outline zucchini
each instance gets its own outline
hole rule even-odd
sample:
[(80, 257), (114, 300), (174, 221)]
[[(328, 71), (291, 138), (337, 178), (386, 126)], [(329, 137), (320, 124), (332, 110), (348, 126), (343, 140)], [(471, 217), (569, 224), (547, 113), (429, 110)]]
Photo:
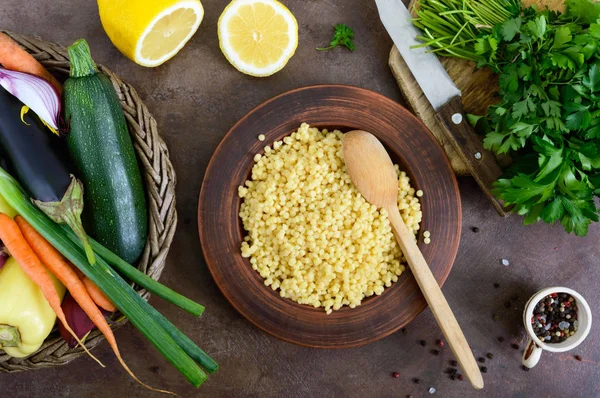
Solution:
[(24, 105), (20, 100), (4, 89), (0, 87), (0, 151), (2, 155), (2, 163), (6, 163), (10, 171), (23, 185), (35, 204), (55, 222), (68, 224), (82, 241), (86, 249), (86, 253), (89, 262), (93, 264), (96, 260), (81, 222), (81, 216), (84, 204), (82, 198), (82, 183), (70, 174), (64, 149), (58, 137), (52, 136), (38, 117), (31, 112), (23, 113), (21, 111)]
[(63, 97), (66, 117), (70, 124), (70, 131), (67, 137), (67, 144), (73, 163), (82, 182), (85, 190), (83, 221), (90, 235), (107, 248), (129, 263), (134, 263), (139, 257), (144, 247), (148, 232), (148, 212), (142, 179), (125, 118), (116, 93), (109, 79), (99, 72), (91, 56), (89, 46), (82, 38), (68, 48), (71, 63), (70, 76), (64, 84)]

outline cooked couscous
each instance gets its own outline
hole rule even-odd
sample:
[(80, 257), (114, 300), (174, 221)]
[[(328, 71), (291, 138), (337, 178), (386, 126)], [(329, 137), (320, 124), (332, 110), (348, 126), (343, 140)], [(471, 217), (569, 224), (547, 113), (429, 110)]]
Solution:
[[(389, 287), (405, 269), (404, 259), (392, 233), (385, 211), (368, 204), (351, 181), (343, 162), (340, 131), (321, 131), (303, 124), (298, 131), (264, 148), (264, 155), (256, 154), (251, 179), (238, 189), (239, 196), (243, 199), (239, 213), (248, 234), (241, 246), (242, 257), (249, 257), (253, 268), (264, 278), (264, 284), (275, 290), (279, 289), (281, 297), (289, 298), (299, 303), (324, 308), (327, 314), (346, 305), (354, 308), (366, 297), (381, 294), (385, 287)], [(398, 207), (409, 230), (416, 234), (422, 217), (420, 204), (406, 174), (396, 166), (399, 179)]]

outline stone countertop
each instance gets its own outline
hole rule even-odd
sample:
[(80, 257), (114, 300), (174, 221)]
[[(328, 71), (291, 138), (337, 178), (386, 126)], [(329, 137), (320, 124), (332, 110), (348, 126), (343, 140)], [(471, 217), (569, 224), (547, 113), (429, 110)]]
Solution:
[[(230, 66), (218, 49), (217, 20), (227, 0), (204, 0), (205, 16), (200, 29), (179, 55), (159, 68), (141, 68), (122, 56), (112, 45), (102, 29), (94, 1), (68, 0), (1, 0), (0, 5), (0, 28), (36, 35), (66, 45), (83, 36), (89, 42), (95, 59), (135, 86), (157, 120), (161, 134), (167, 142), (178, 177), (177, 204), (180, 222), (162, 282), (206, 306), (206, 314), (199, 320), (154, 297), (150, 302), (218, 361), (222, 368), (197, 391), (129, 324), (116, 332), (122, 354), (134, 372), (149, 384), (176, 392), (185, 397), (380, 397), (427, 396), (430, 387), (435, 387), (440, 397), (484, 397), (600, 397), (600, 329), (594, 325), (588, 339), (572, 352), (560, 354), (544, 353), (539, 366), (526, 373), (520, 366), (521, 350), (511, 349), (511, 343), (526, 345), (520, 314), (526, 301), (539, 288), (555, 285), (569, 286), (586, 296), (596, 319), (600, 319), (600, 288), (599, 225), (593, 225), (586, 239), (567, 235), (560, 226), (538, 225), (524, 227), (518, 215), (501, 220), (470, 177), (459, 180), (463, 204), (463, 229), (461, 246), (453, 269), (443, 289), (477, 357), (493, 352), (495, 358), (486, 361), (485, 389), (476, 393), (466, 381), (453, 381), (444, 373), (453, 357), (446, 346), (438, 357), (429, 353), (441, 335), (428, 309), (407, 326), (408, 334), (399, 333), (364, 347), (332, 351), (304, 348), (275, 339), (247, 322), (223, 298), (206, 269), (199, 243), (196, 223), (198, 194), (205, 168), (220, 139), (239, 118), (265, 100), (292, 88), (323, 83), (350, 84), (370, 89), (402, 103), (401, 94), (386, 63), (392, 43), (379, 20), (372, 0), (284, 0), (299, 21), (300, 43), (296, 54), (283, 71), (269, 78), (257, 79), (242, 75)], [(93, 352), (108, 366), (102, 370), (91, 359), (83, 357), (63, 367), (9, 375), (0, 373), (0, 389), (12, 397), (147, 397), (155, 395), (139, 387), (122, 369), (105, 342)], [(345, 23), (355, 29), (357, 49), (354, 54), (342, 48), (322, 53), (313, 50), (329, 41), (335, 23)], [(584, 357), (581, 363), (572, 358), (575, 353)], [(429, 343), (425, 348), (417, 343), (422, 338)], [(510, 260), (510, 266), (500, 265), (503, 258)], [(392, 372), (400, 372), (400, 378), (392, 378)], [(422, 379), (419, 385), (412, 383), (413, 378)]]

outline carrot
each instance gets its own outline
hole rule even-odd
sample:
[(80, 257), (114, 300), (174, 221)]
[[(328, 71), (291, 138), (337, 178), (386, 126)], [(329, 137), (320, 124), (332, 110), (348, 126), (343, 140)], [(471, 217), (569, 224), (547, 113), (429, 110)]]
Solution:
[(7, 69), (32, 74), (42, 78), (50, 82), (55, 87), (59, 94), (62, 94), (62, 87), (61, 83), (42, 66), (35, 58), (22, 48), (6, 34), (0, 32), (0, 63)]
[(169, 391), (152, 388), (139, 380), (126, 364), (122, 358), (113, 332), (103, 315), (90, 296), (84, 284), (80, 279), (75, 271), (65, 258), (24, 219), (20, 216), (16, 216), (15, 220), (25, 239), (39, 257), (65, 286), (73, 297), (88, 316), (105, 337), (122, 366), (133, 379), (143, 386), (154, 391), (176, 395)]
[(105, 310), (109, 312), (114, 312), (117, 310), (113, 303), (106, 296), (90, 279), (85, 276), (81, 279), (88, 293), (94, 302), (100, 307)]
[(17, 223), (11, 218), (4, 213), (0, 213), (0, 238), (9, 252), (26, 274), (39, 288), (53, 310), (66, 329), (76, 340), (82, 347), (86, 353), (103, 367), (105, 366), (94, 356), (89, 351), (83, 344), (70, 327), (67, 322), (61, 307), (61, 301), (53, 283), (44, 266), (34, 252), (24, 237)]

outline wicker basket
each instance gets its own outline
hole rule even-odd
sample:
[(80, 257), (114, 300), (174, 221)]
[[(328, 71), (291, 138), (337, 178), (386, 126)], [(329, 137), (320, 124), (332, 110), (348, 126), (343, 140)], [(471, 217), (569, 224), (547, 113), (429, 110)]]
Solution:
[[(176, 177), (165, 142), (159, 136), (155, 120), (134, 89), (105, 67), (100, 65), (98, 69), (111, 80), (118, 94), (121, 105), (125, 115), (139, 161), (146, 187), (149, 211), (149, 236), (137, 268), (157, 281), (164, 268), (166, 258), (177, 226), (177, 214), (175, 208), (175, 191)], [(38, 351), (26, 358), (21, 359), (10, 357), (0, 350), (0, 373), (8, 373), (55, 366), (65, 364), (85, 353), (80, 347), (71, 349), (63, 340), (55, 328)], [(39, 38), (24, 36), (8, 31), (3, 31), (28, 51), (50, 71), (60, 79), (69, 75), (69, 58), (66, 47), (44, 41)], [(98, 330), (94, 330), (87, 338), (85, 344), (89, 350), (105, 339)], [(128, 321), (117, 312), (112, 319), (122, 319), (111, 325), (114, 330)], [(149, 293), (135, 286), (139, 294), (145, 299), (149, 299)]]

